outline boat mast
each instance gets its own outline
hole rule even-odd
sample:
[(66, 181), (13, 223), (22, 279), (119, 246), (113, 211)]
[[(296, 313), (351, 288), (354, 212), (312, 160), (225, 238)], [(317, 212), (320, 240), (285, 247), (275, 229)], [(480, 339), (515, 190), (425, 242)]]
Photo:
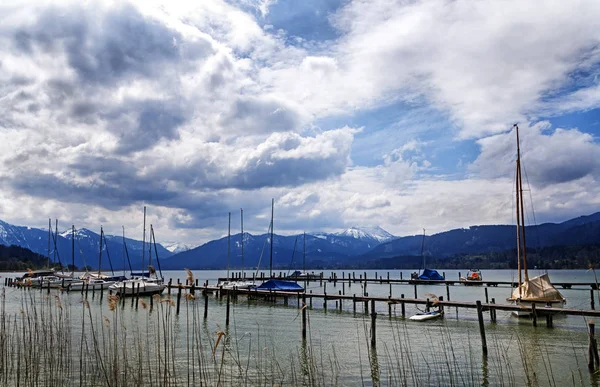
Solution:
[(241, 258), (242, 272), (242, 276), (245, 280), (244, 265), (244, 241), (243, 222), (243, 210), (244, 209), (240, 208), (241, 214)]
[(520, 144), (518, 128), (517, 124), (515, 124), (516, 133), (517, 139), (517, 178), (519, 203), (516, 205), (520, 207), (520, 216), (522, 244), (523, 262), (524, 280), (527, 281), (529, 280), (528, 276), (527, 261), (526, 242), (525, 229), (524, 210), (523, 197), (523, 190), (521, 169), (520, 156)]
[(101, 225), (100, 243), (99, 261), (98, 266), (98, 277), (100, 277), (101, 271), (102, 252), (103, 243), (102, 245), (103, 237), (103, 229)]
[(145, 234), (146, 214), (146, 206), (144, 206), (143, 211), (143, 235), (142, 254), (142, 269), (141, 276), (144, 277), (144, 273), (145, 255)]
[(75, 258), (75, 229), (73, 224), (72, 227), (72, 265), (71, 269), (74, 276), (75, 268), (75, 264), (74, 266)]
[(126, 273), (125, 256), (126, 256), (125, 245), (125, 235), (124, 226), (122, 226), (123, 244), (122, 252), (123, 266), (123, 274), (125, 277)]
[[(61, 260), (57, 260), (57, 245), (58, 227), (58, 219), (55, 219), (55, 224), (56, 224), (55, 228), (54, 239), (54, 261), (57, 262)], [(62, 268), (62, 263), (61, 266), (61, 272), (65, 273), (64, 272), (64, 270)]]
[(305, 267), (306, 249), (306, 234), (304, 231), (303, 236), (303, 268), (303, 272), (305, 272)]
[(273, 241), (274, 231), (273, 233), (274, 225), (274, 198), (272, 198), (272, 209), (271, 226), (270, 255), (270, 278), (274, 277), (273, 276), (272, 272), (273, 260)]
[(424, 227), (423, 229), (422, 247), (421, 252), (422, 259), (423, 271), (425, 268), (425, 262), (424, 247), (426, 231)]
[(516, 230), (517, 234), (517, 247), (518, 269), (518, 279), (519, 297), (522, 297), (521, 290), (522, 279), (521, 260), (521, 237), (520, 214), (520, 202), (519, 185), (518, 181), (520, 176), (519, 175), (519, 160), (517, 160), (517, 164), (515, 181), (516, 203), (516, 216), (517, 226)]
[(48, 237), (48, 255), (47, 253), (48, 258), (48, 262), (47, 267), (50, 268), (50, 258), (51, 240), (51, 234), (52, 230), (51, 223), (51, 218), (49, 218), (49, 222)]
[(228, 235), (227, 242), (228, 240), (227, 259), (227, 281), (229, 281), (230, 271), (230, 238), (231, 218), (231, 214), (229, 211), (228, 231)]

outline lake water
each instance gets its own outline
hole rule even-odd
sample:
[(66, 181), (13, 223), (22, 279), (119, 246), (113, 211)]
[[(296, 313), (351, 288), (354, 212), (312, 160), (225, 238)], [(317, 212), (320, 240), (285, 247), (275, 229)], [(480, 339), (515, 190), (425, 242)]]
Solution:
[[(195, 373), (185, 369), (200, 352), (192, 348), (206, 348), (208, 353), (206, 361), (211, 374), (206, 380), (230, 385), (403, 385), (597, 385), (599, 380), (587, 370), (588, 319), (580, 316), (556, 316), (551, 330), (542, 318), (534, 328), (529, 319), (518, 319), (507, 312), (497, 311), (497, 323), (491, 323), (488, 312), (484, 314), (488, 351), (488, 357), (483, 357), (476, 310), (447, 308), (443, 319), (420, 322), (401, 319), (400, 305), (393, 306), (391, 318), (386, 304), (377, 303), (377, 349), (370, 349), (370, 316), (363, 313), (363, 305), (357, 305), (357, 314), (353, 313), (352, 301), (344, 303), (342, 311), (336, 310), (336, 301), (329, 301), (327, 311), (316, 298), (309, 313), (309, 341), (303, 345), (301, 338), (301, 314), (296, 300), (292, 299), (287, 306), (259, 301), (249, 301), (242, 295), (231, 306), (231, 324), (228, 330), (225, 326), (225, 299), (208, 296), (208, 319), (203, 321), (204, 298), (198, 295), (196, 299), (183, 300), (179, 317), (175, 316), (174, 307), (164, 303), (155, 306), (154, 313), (140, 306), (136, 311), (126, 299), (126, 306), (119, 310), (119, 323), (134, 342), (143, 330), (158, 335), (164, 345), (148, 345), (160, 354), (165, 343), (173, 348), (164, 356), (173, 360), (173, 385), (194, 384)], [(74, 338), (90, 334), (80, 324), (89, 317), (81, 313), (83, 296), (79, 293), (61, 293), (53, 289), (50, 298), (45, 291), (5, 288), (4, 313), (8, 316), (19, 316), (27, 303), (53, 304), (60, 298), (61, 308), (69, 310), (69, 328)], [(113, 318), (107, 304), (107, 296), (96, 295), (88, 297), (90, 320), (96, 322), (95, 329), (99, 330)], [(590, 287), (559, 289), (567, 299), (567, 308), (590, 309)], [(581, 270), (558, 270), (548, 272), (553, 282), (595, 282), (594, 272)], [(468, 287), (458, 285), (449, 287), (451, 301), (485, 301), (485, 287)], [(510, 281), (516, 278), (516, 271), (481, 270), (484, 280)], [(226, 277), (227, 271), (193, 271), (199, 283), (215, 284), (218, 277)], [(488, 297), (505, 304), (513, 288), (500, 286), (488, 288)], [(418, 297), (433, 294), (447, 298), (446, 287), (438, 285), (418, 285)], [(413, 298), (414, 285), (392, 285), (392, 296)], [(370, 296), (389, 296), (390, 285), (369, 283), (367, 289)], [(400, 270), (367, 270), (368, 279), (376, 276), (400, 278)], [(162, 273), (166, 279), (185, 281), (186, 271), (169, 271)], [(344, 288), (346, 294), (362, 295), (363, 289), (359, 283), (346, 284)], [(219, 332), (227, 332), (227, 346), (218, 346), (213, 359), (209, 359), (219, 336)], [(324, 282), (329, 295), (343, 289), (340, 281), (336, 284)], [(319, 282), (309, 282), (306, 292), (323, 293)], [(459, 270), (445, 270), (446, 278), (457, 279)], [(417, 307), (406, 305), (407, 316), (418, 312)], [(217, 368), (224, 371), (222, 379), (214, 379)], [(403, 279), (410, 278), (411, 270), (402, 270)], [(338, 270), (338, 278), (352, 271)], [(17, 276), (21, 273), (3, 273), (3, 276)], [(542, 271), (531, 270), (531, 277)], [(356, 278), (365, 271), (356, 271)], [(76, 348), (80, 340), (74, 339)]]

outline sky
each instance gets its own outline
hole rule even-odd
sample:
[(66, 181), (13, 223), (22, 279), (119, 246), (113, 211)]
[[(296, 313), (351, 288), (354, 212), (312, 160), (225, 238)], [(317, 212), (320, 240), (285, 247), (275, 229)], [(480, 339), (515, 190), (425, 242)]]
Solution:
[(473, 225), (514, 223), (516, 140), (513, 124), (519, 125), (529, 223), (558, 222), (600, 211), (600, 1), (585, 1), (428, 1), (358, 0), (48, 1), (4, 0), (0, 5), (0, 219), (12, 224), (47, 228), (48, 218), (59, 219), (59, 230), (76, 227), (120, 235), (123, 226), (128, 237), (142, 239), (143, 207), (147, 207), (147, 224), (153, 224), (158, 241), (176, 241), (195, 246), (227, 234), (230, 214), (232, 234), (240, 232), (240, 208), (244, 209), (244, 231), (259, 234), (269, 230), (272, 197), (275, 201), (275, 233), (286, 235), (305, 232), (336, 232), (352, 226), (379, 226), (397, 236), (439, 232)]

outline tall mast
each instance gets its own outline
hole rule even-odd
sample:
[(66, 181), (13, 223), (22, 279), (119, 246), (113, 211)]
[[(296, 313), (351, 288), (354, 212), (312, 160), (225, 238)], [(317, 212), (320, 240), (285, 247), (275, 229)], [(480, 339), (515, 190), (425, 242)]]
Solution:
[(126, 273), (125, 256), (126, 256), (125, 245), (125, 235), (124, 226), (122, 226), (123, 244), (122, 252), (123, 266), (123, 274), (125, 277)]
[(422, 259), (423, 271), (425, 268), (425, 262), (424, 247), (426, 231), (424, 227), (423, 229), (422, 247), (421, 252)]
[(51, 218), (49, 218), (49, 222), (48, 237), (48, 264), (48, 268), (50, 268), (50, 259), (51, 241), (51, 234), (52, 230), (51, 223)]
[(72, 227), (72, 267), (71, 269), (74, 275), (75, 269), (75, 264), (74, 266), (75, 258), (75, 229), (73, 224)]
[(241, 216), (241, 257), (242, 273), (242, 277), (245, 278), (244, 267), (244, 241), (243, 222), (243, 210), (244, 209), (240, 208)]
[(231, 219), (231, 213), (229, 212), (228, 231), (228, 235), (227, 242), (228, 240), (227, 259), (227, 279), (229, 282), (230, 268), (230, 239)]
[(272, 278), (273, 254), (273, 242), (274, 231), (273, 233), (274, 225), (274, 197), (272, 200), (272, 208), (271, 227), (271, 238), (270, 243), (271, 241), (270, 250), (270, 278)]
[[(58, 227), (58, 219), (55, 219), (55, 224), (56, 224), (55, 228), (54, 239), (54, 261), (57, 262), (57, 245)], [(64, 274), (64, 272), (62, 268), (62, 263), (61, 266), (61, 270)]]
[[(149, 240), (148, 238), (149, 244), (149, 253), (148, 266), (152, 266), (152, 238), (153, 228), (152, 224), (150, 225)], [(149, 271), (149, 275), (151, 274)], [(149, 269), (150, 271), (150, 268)]]
[(525, 225), (524, 214), (523, 193), (522, 176), (521, 172), (520, 153), (520, 143), (519, 136), (518, 127), (515, 123), (515, 125), (517, 140), (517, 181), (518, 187), (517, 187), (519, 194), (518, 193), (519, 202), (516, 206), (520, 206), (520, 218), (521, 230), (522, 244), (523, 262), (524, 280), (528, 281), (527, 257), (526, 246)]
[(146, 206), (144, 206), (143, 213), (143, 236), (142, 255), (142, 278), (144, 275), (145, 253), (145, 233), (146, 213)]
[(303, 272), (305, 272), (305, 268), (306, 250), (306, 234), (304, 231), (303, 236)]
[(520, 176), (519, 160), (517, 160), (517, 164), (515, 182), (516, 201), (515, 201), (517, 228), (516, 227), (517, 237), (517, 247), (518, 269), (518, 280), (519, 296), (521, 297), (522, 272), (521, 265), (521, 241), (520, 208), (520, 198), (519, 183), (518, 183)]
[(98, 266), (98, 274), (100, 277), (101, 271), (102, 251), (103, 243), (102, 245), (103, 239), (103, 229), (101, 225), (100, 243), (99, 261)]

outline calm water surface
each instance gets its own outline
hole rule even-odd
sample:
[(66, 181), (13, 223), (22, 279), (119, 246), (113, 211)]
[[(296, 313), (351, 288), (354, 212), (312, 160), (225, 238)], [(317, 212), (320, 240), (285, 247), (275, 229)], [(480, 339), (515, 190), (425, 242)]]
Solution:
[[(335, 370), (319, 384), (332, 385), (395, 385), (401, 383), (412, 385), (524, 385), (528, 383), (542, 385), (597, 385), (597, 380), (587, 371), (587, 318), (575, 316), (555, 316), (553, 329), (546, 328), (544, 319), (534, 328), (529, 319), (517, 319), (507, 312), (497, 311), (497, 324), (489, 323), (489, 313), (484, 315), (489, 355), (483, 358), (476, 310), (447, 308), (444, 319), (421, 322), (402, 320), (399, 305), (393, 307), (391, 317), (386, 304), (377, 304), (377, 351), (370, 351), (370, 316), (364, 313), (361, 304), (354, 315), (351, 301), (344, 303), (341, 311), (337, 310), (335, 301), (328, 301), (328, 308), (324, 309), (322, 301), (315, 300), (309, 314), (309, 342), (313, 355), (324, 368)], [(238, 350), (260, 345), (280, 358), (284, 372), (291, 372), (290, 367), (299, 362), (304, 349), (301, 340), (301, 316), (296, 299), (291, 299), (288, 306), (257, 301), (248, 302), (243, 295), (231, 307), (231, 324), (228, 333)], [(225, 330), (225, 301), (209, 295), (208, 318), (204, 326), (203, 340), (213, 344), (218, 332)], [(201, 317), (204, 306), (203, 297), (183, 302), (180, 316), (171, 321), (178, 347), (184, 348), (189, 334), (184, 334), (192, 307)], [(5, 288), (6, 314), (19, 313), (29, 298), (23, 296), (27, 293), (35, 293), (34, 299), (43, 302), (46, 291)], [(567, 308), (590, 309), (590, 287), (559, 289), (567, 299)], [(548, 272), (553, 282), (595, 282), (594, 272), (582, 270), (557, 270)], [(452, 301), (485, 301), (485, 287), (468, 287), (457, 285), (448, 287)], [(363, 289), (358, 282), (346, 285), (323, 282), (328, 294), (339, 293), (362, 295)], [(510, 281), (516, 279), (516, 271), (481, 270), (484, 280)], [(90, 308), (100, 318), (109, 314), (105, 297), (101, 300), (98, 294), (88, 297)], [(137, 311), (128, 304), (123, 310), (128, 322), (135, 325), (146, 319), (149, 312), (141, 308)], [(226, 277), (227, 271), (195, 271), (194, 276), (201, 283), (215, 284), (218, 277)], [(496, 303), (505, 303), (513, 289), (499, 286), (488, 288), (488, 298), (495, 298)], [(447, 298), (445, 285), (418, 286), (419, 299), (430, 293)], [(370, 296), (390, 296), (390, 284), (368, 284), (367, 290)], [(393, 298), (404, 294), (407, 299), (414, 296), (414, 285), (392, 285), (391, 290)], [(77, 310), (82, 301), (81, 293), (62, 293), (62, 302)], [(377, 276), (400, 278), (400, 270), (367, 270), (369, 279)], [(166, 279), (185, 281), (186, 271), (169, 271), (162, 273)], [(319, 282), (309, 282), (307, 292), (322, 293), (324, 289)], [(467, 270), (445, 270), (446, 278), (457, 279), (459, 271), (466, 275)], [(78, 333), (77, 313), (73, 313), (73, 335)], [(406, 305), (407, 316), (419, 312), (415, 306)], [(403, 279), (409, 278), (412, 270), (402, 270)], [(18, 276), (22, 273), (3, 273), (4, 277)], [(338, 270), (338, 278), (352, 271)], [(531, 276), (543, 273), (532, 269)], [(356, 271), (356, 278), (365, 271)]]

